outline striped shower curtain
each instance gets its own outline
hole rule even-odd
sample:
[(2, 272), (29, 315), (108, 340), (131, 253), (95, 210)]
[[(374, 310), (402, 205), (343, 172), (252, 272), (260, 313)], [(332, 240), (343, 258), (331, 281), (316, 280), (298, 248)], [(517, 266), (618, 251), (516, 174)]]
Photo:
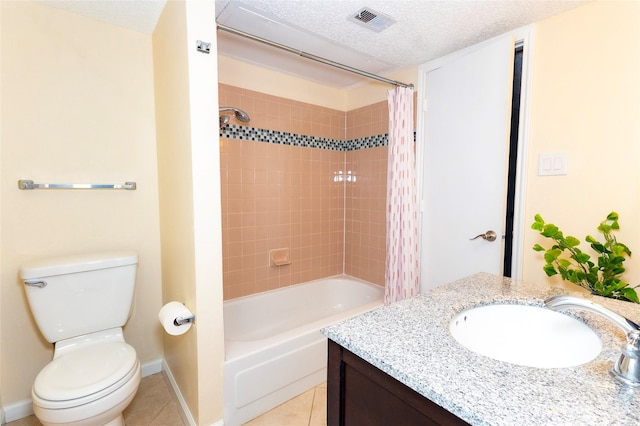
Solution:
[(413, 88), (396, 87), (388, 93), (389, 117), (389, 126), (386, 219), (386, 249), (385, 292), (384, 303), (389, 304), (413, 296), (419, 292), (418, 212), (417, 207), (416, 168), (414, 144), (413, 105)]

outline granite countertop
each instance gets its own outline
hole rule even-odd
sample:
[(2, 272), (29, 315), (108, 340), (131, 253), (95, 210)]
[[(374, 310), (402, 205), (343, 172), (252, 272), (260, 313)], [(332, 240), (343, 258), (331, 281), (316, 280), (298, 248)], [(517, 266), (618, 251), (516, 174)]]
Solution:
[[(543, 306), (543, 300), (552, 295), (568, 293), (565, 289), (518, 281), (481, 272), (392, 305), (385, 306), (322, 329), (327, 337), (442, 407), (473, 425), (640, 425), (640, 388), (635, 389), (621, 385), (610, 376), (609, 372), (626, 340), (621, 330), (599, 315), (584, 311), (572, 310), (566, 312), (582, 320), (594, 329), (602, 339), (603, 349), (599, 356), (589, 363), (571, 368), (541, 369), (510, 364), (479, 355), (461, 346), (449, 333), (449, 322), (458, 312), (474, 306), (497, 303), (515, 303)], [(590, 299), (636, 322), (640, 322), (640, 306), (627, 302), (586, 295)]]

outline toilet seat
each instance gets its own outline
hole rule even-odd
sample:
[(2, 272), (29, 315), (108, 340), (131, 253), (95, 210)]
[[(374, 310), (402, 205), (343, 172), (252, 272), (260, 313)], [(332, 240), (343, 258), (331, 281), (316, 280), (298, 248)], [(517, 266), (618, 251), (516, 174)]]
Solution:
[(58, 409), (68, 408), (86, 404), (104, 397), (116, 390), (135, 376), (140, 367), (135, 350), (129, 345), (123, 342), (106, 342), (108, 343), (93, 344), (71, 351), (52, 360), (37, 376), (33, 388), (33, 395), (37, 400), (38, 405), (43, 408)]

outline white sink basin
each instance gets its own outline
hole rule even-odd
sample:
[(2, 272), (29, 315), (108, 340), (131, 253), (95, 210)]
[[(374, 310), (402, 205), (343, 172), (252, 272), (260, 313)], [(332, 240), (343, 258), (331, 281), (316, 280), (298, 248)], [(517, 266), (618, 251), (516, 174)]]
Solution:
[(584, 364), (596, 358), (602, 349), (602, 342), (596, 333), (584, 323), (566, 315), (543, 307), (513, 304), (495, 304), (470, 308), (456, 315), (450, 323), (450, 332), (457, 341), (473, 352), (498, 360), (524, 366), (543, 368), (564, 368)]

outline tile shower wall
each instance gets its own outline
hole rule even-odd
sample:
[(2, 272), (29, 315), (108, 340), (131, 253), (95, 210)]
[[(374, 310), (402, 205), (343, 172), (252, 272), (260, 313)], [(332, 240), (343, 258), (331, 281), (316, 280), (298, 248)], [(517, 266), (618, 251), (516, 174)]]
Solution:
[(269, 95), (219, 83), (219, 106), (230, 106), (237, 107), (247, 112), (251, 118), (251, 122), (246, 124), (254, 128), (265, 129), (303, 135), (311, 135), (316, 137), (343, 140), (345, 135), (345, 112), (340, 111)]
[[(385, 235), (386, 157), (387, 102), (351, 111), (347, 113), (226, 85), (219, 84), (220, 106), (238, 106), (251, 116), (249, 126), (232, 125), (221, 134), (221, 163), (224, 273), (224, 298), (229, 299), (343, 273), (382, 285), (384, 281)], [(283, 247), (290, 248), (291, 265), (269, 266), (268, 251)]]
[(347, 173), (351, 172), (352, 181), (346, 183), (345, 210), (345, 274), (360, 278), (379, 285), (384, 285), (386, 246), (386, 191), (387, 169), (387, 138), (375, 138), (363, 148), (357, 141), (365, 140), (372, 135), (386, 135), (388, 131), (388, 102), (382, 102), (347, 112), (346, 137), (350, 144), (350, 150), (346, 151), (345, 162)]

